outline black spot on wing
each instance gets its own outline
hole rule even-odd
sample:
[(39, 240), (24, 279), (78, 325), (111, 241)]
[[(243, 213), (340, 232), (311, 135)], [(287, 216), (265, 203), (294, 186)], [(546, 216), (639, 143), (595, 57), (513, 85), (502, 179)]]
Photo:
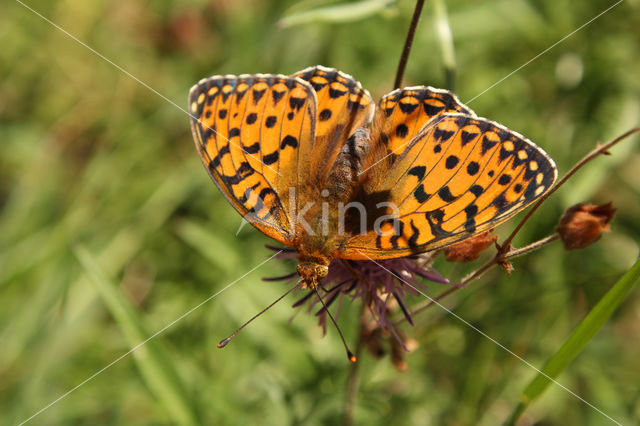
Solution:
[(221, 176), (224, 182), (228, 185), (236, 185), (238, 184), (249, 176), (255, 172), (248, 162), (242, 162), (236, 171), (236, 174), (232, 176), (228, 176), (224, 175)]
[(443, 142), (451, 138), (455, 132), (453, 131), (448, 131), (443, 129), (437, 128), (434, 131), (433, 136), (434, 134), (434, 139), (438, 142)]
[(423, 203), (429, 198), (429, 194), (425, 192), (423, 184), (420, 184), (416, 189), (414, 192), (414, 196), (417, 201), (421, 203)]
[(243, 90), (245, 91), (238, 91), (236, 92), (236, 96), (235, 100), (237, 106), (238, 105), (248, 90)]
[(508, 204), (508, 202), (504, 194), (505, 193), (502, 193), (499, 195), (493, 200), (492, 205), (496, 206), (497, 207), (499, 211), (505, 208)]
[(440, 209), (435, 210), (431, 211), (425, 213), (425, 216), (430, 226), (432, 235), (433, 235), (437, 238), (441, 238), (446, 236), (450, 234), (450, 233), (442, 229), (441, 225), (444, 218), (444, 211)]
[(292, 109), (298, 111), (304, 104), (306, 100), (305, 98), (291, 97), (289, 99), (289, 104), (291, 108)]
[(253, 103), (254, 105), (257, 104), (265, 93), (266, 91), (266, 89), (261, 90), (253, 89), (252, 94), (253, 92)]
[(246, 124), (250, 125), (254, 124), (257, 120), (257, 114), (255, 113), (252, 113), (248, 114), (245, 120), (246, 122)]
[(498, 180), (498, 184), (504, 186), (511, 182), (512, 177), (510, 175), (506, 174), (502, 174)]
[(404, 124), (400, 124), (396, 127), (395, 132), (396, 136), (397, 136), (401, 138), (405, 138), (407, 136), (408, 132), (408, 127)]
[(290, 146), (295, 149), (298, 145), (298, 139), (290, 135), (286, 135), (281, 142), (280, 149), (284, 149), (287, 147), (285, 146)]
[(452, 195), (448, 186), (444, 186), (438, 191), (438, 195), (443, 201), (448, 202), (452, 202), (457, 198)]
[(426, 102), (422, 104), (425, 112), (429, 117), (434, 116), (438, 114), (442, 111), (444, 110), (444, 106), (440, 106), (434, 105)]
[(478, 211), (478, 207), (473, 204), (467, 206), (464, 210), (466, 215), (466, 220), (464, 224), (464, 227), (467, 232), (471, 233), (475, 232), (476, 228), (475, 217)]
[(397, 249), (398, 247), (398, 240), (402, 235), (404, 232), (404, 222), (400, 221), (396, 221), (396, 227), (393, 229), (396, 231), (392, 237), (390, 238), (390, 242), (392, 246), (392, 248)]
[(278, 160), (279, 156), (279, 150), (278, 152), (277, 150), (273, 152), (264, 156), (263, 157), (263, 163), (267, 165), (270, 165), (274, 163)]
[(402, 112), (406, 114), (411, 114), (419, 105), (420, 104), (414, 103), (405, 103), (401, 102), (398, 104)]
[(332, 111), (329, 109), (323, 109), (319, 114), (319, 120), (322, 121), (326, 121), (330, 119), (332, 115)]
[(510, 151), (506, 149), (503, 147), (501, 147), (499, 155), (499, 162), (501, 162), (503, 161), (511, 155), (513, 154), (513, 151)]
[(407, 174), (415, 176), (419, 179), (417, 180), (420, 181), (424, 178), (426, 171), (426, 167), (424, 166), (415, 166), (409, 170)]
[(462, 146), (464, 146), (473, 140), (478, 134), (479, 133), (466, 132), (468, 131), (462, 130), (461, 133)]
[(334, 99), (343, 96), (348, 92), (346, 91), (344, 91), (332, 88), (331, 86), (329, 89), (329, 94), (330, 98)]
[(311, 81), (309, 81), (313, 88), (316, 93), (320, 91), (323, 87), (325, 87), (327, 83), (322, 83)]
[(482, 155), (485, 155), (487, 151), (488, 151), (495, 146), (498, 142), (490, 139), (485, 135), (483, 138), (481, 147), (481, 151)]
[(454, 155), (450, 155), (446, 160), (445, 163), (445, 167), (448, 169), (453, 169), (459, 163), (459, 159), (458, 157)]
[(469, 189), (469, 191), (477, 197), (481, 195), (483, 193), (484, 189), (482, 186), (478, 185), (472, 185)]
[(277, 122), (277, 117), (272, 115), (270, 116), (268, 116), (265, 121), (265, 126), (268, 128), (273, 128)]
[(412, 248), (417, 247), (417, 243), (420, 233), (420, 232), (419, 228), (415, 226), (413, 220), (410, 220), (410, 224), (412, 232), (412, 233), (408, 241), (408, 245)]
[(244, 149), (245, 153), (252, 154), (259, 152), (260, 148), (260, 144), (259, 142), (255, 142), (254, 144), (246, 146), (245, 147)]
[(273, 90), (272, 93), (273, 101), (273, 105), (276, 106), (285, 94), (287, 92), (283, 91), (279, 91)]
[(472, 176), (476, 174), (479, 170), (479, 168), (480, 168), (478, 163), (474, 161), (471, 161), (467, 166), (467, 173)]

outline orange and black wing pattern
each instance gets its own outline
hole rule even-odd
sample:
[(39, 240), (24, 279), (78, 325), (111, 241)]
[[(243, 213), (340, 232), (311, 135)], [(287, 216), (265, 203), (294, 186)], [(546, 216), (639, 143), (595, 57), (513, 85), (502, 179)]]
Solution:
[(423, 128), (433, 117), (446, 113), (461, 113), (471, 116), (476, 116), (473, 111), (461, 103), (454, 94), (449, 91), (425, 86), (416, 86), (395, 90), (384, 96), (379, 102), (375, 122), (373, 140), (378, 140), (387, 147), (388, 153), (400, 154), (406, 146)]
[(309, 160), (309, 168), (303, 171), (314, 187), (321, 186), (322, 180), (329, 176), (331, 168), (348, 138), (359, 128), (369, 125), (375, 109), (375, 105), (369, 93), (351, 76), (335, 69), (317, 65), (295, 73), (293, 76), (309, 83), (315, 92), (317, 101), (317, 110), (316, 131), (313, 143), (302, 147), (301, 155)]
[[(354, 235), (342, 244), (340, 257), (356, 259), (399, 257), (440, 248), (496, 226), (521, 210), (550, 188), (557, 177), (557, 172), (553, 161), (543, 150), (521, 135), (497, 123), (466, 113), (441, 112), (430, 119), (409, 142), (397, 146), (395, 154), (388, 154), (389, 159), (373, 166), (370, 172), (378, 178), (369, 180), (369, 186), (364, 189), (367, 194), (383, 194), (393, 208), (386, 213), (394, 219), (388, 219), (376, 230), (371, 230), (363, 235)], [(386, 144), (387, 140), (373, 140), (372, 144)], [(393, 126), (397, 129), (402, 120), (395, 120)], [(409, 127), (413, 120), (406, 120), (405, 125)]]
[(294, 237), (289, 204), (289, 189), (298, 185), (298, 174), (305, 169), (300, 153), (301, 147), (312, 145), (316, 126), (316, 95), (310, 84), (297, 78), (280, 75), (257, 74), (235, 76), (231, 75), (217, 76), (202, 80), (191, 89), (189, 96), (189, 112), (191, 116), (191, 125), (197, 149), (205, 167), (220, 190), (242, 216), (265, 234), (285, 244), (291, 244)]

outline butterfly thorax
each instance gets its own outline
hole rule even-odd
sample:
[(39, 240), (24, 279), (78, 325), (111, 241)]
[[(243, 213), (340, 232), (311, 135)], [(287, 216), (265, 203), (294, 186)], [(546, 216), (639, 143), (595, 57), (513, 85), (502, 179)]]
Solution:
[(362, 160), (369, 150), (369, 133), (367, 129), (358, 129), (355, 133), (344, 145), (322, 186), (318, 199), (305, 215), (306, 223), (298, 226), (298, 241), (297, 248), (300, 258), (298, 272), (302, 279), (302, 286), (313, 288), (327, 275), (329, 262), (338, 255), (338, 248), (348, 232), (349, 224), (345, 224), (344, 208), (350, 201), (358, 190)]

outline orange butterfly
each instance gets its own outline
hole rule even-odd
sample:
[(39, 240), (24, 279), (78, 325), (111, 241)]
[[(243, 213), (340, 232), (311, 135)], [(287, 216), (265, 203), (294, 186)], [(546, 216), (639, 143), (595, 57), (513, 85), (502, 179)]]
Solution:
[(313, 289), (327, 273), (330, 261), (335, 258), (362, 260), (396, 258), (441, 248), (494, 227), (520, 211), (551, 187), (557, 176), (555, 163), (543, 150), (521, 135), (487, 119), (478, 117), (449, 91), (422, 86), (394, 90), (381, 99), (377, 111), (369, 93), (352, 77), (335, 69), (315, 65), (290, 76), (267, 74), (214, 76), (200, 81), (189, 92), (189, 108), (194, 139), (203, 164), (218, 187), (240, 214), (266, 235), (298, 250), (301, 287)]

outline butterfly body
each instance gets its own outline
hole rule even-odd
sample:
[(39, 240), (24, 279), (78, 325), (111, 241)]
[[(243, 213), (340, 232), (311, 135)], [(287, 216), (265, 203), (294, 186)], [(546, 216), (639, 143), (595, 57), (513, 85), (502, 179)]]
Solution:
[(448, 91), (421, 86), (396, 90), (383, 97), (376, 110), (370, 96), (353, 77), (331, 68), (315, 66), (289, 76), (263, 74), (232, 76), (216, 76), (202, 80), (191, 89), (189, 100), (192, 131), (202, 161), (215, 183), (240, 214), (261, 232), (298, 251), (301, 287), (314, 288), (327, 273), (329, 263), (336, 258), (360, 260), (394, 258), (441, 248), (493, 227), (521, 210), (550, 188), (556, 177), (555, 164), (540, 148), (522, 136), (496, 123), (477, 116)]
[[(355, 134), (344, 147), (338, 156), (331, 170), (325, 180), (321, 182), (316, 182), (316, 188), (310, 190), (317, 193), (318, 202), (312, 204), (308, 212), (299, 223), (293, 246), (300, 255), (298, 272), (301, 277), (301, 288), (314, 288), (328, 272), (328, 264), (335, 258), (340, 257), (340, 246), (344, 238), (340, 238), (345, 232), (341, 230), (341, 223), (340, 209), (334, 207), (348, 204), (358, 190), (359, 179), (358, 175), (361, 156), (368, 150), (368, 131), (364, 129), (358, 129)], [(350, 225), (345, 222), (345, 227)]]

